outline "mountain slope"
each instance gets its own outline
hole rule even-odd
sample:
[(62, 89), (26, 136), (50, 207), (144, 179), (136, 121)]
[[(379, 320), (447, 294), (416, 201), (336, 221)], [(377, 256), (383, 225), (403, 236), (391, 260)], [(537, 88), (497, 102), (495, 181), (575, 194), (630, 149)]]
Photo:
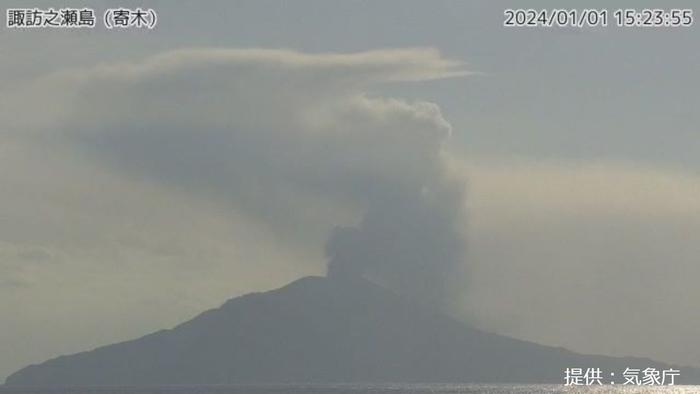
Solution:
[[(627, 367), (664, 369), (669, 367), (651, 360), (579, 355), (563, 349), (548, 347), (476, 330), (441, 313), (412, 304), (382, 288), (362, 280), (347, 280), (307, 277), (270, 292), (249, 294), (232, 300), (170, 330), (163, 330), (135, 340), (103, 347), (88, 352), (59, 357), (41, 364), (27, 367), (8, 377), (6, 385), (130, 385), (301, 382), (517, 382), (521, 383), (562, 382), (565, 367), (594, 367), (617, 376)], [(689, 370), (682, 369), (679, 381), (690, 382)]]

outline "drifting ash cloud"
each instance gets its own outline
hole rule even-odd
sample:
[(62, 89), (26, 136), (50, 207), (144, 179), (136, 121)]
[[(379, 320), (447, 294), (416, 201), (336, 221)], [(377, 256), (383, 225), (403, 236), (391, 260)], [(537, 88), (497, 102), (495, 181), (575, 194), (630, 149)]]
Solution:
[[(463, 65), (429, 49), (382, 50), (349, 54), (308, 54), (285, 50), (192, 49), (159, 54), (141, 62), (107, 65), (55, 74), (38, 81), (24, 93), (36, 100), (36, 89), (55, 93), (43, 99), (63, 104), (45, 117), (19, 115), (19, 123), (11, 123), (11, 130), (36, 130), (34, 136), (116, 170), (231, 202), (231, 207), (264, 222), (283, 237), (304, 237), (305, 227), (326, 229), (330, 275), (365, 275), (392, 288), (435, 304), (445, 304), (450, 280), (462, 269), (464, 251), (462, 182), (447, 175), (443, 146), (452, 129), (435, 104), (369, 96), (364, 91), (378, 83), (426, 80), (467, 75)], [(339, 222), (337, 215), (313, 212), (321, 200), (332, 211), (350, 212)], [(11, 112), (21, 114), (36, 107), (20, 100)], [(316, 239), (319, 246), (326, 240)]]

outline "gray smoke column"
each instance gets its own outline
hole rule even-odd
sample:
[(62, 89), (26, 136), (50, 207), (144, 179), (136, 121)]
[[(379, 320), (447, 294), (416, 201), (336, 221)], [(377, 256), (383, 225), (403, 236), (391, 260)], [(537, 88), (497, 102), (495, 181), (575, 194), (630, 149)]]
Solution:
[(387, 180), (373, 190), (366, 213), (358, 226), (335, 227), (326, 245), (326, 252), (328, 259), (328, 276), (332, 278), (365, 277), (385, 285), (399, 293), (438, 307), (448, 307), (454, 284), (462, 279), (465, 260), (465, 238), (464, 187), (462, 180), (450, 179), (439, 151), (431, 153), (432, 161), (424, 162), (424, 175), (405, 185)]

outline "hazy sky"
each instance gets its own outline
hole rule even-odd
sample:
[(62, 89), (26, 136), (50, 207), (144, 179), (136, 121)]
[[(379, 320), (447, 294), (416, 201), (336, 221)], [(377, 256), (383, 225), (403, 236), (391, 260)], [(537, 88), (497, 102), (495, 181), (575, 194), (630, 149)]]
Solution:
[[(175, 324), (240, 293), (273, 288), (302, 275), (325, 273), (325, 243), (335, 226), (354, 226), (371, 234), (386, 227), (366, 219), (375, 211), (417, 222), (423, 210), (438, 211), (436, 223), (467, 224), (465, 233), (448, 231), (448, 237), (462, 236), (467, 249), (444, 254), (447, 266), (461, 260), (459, 282), (450, 284), (451, 311), (480, 328), (587, 353), (643, 356), (700, 366), (700, 286), (700, 92), (700, 33), (697, 26), (687, 29), (586, 29), (510, 30), (502, 27), (504, 3), (453, 1), (237, 1), (207, 2), (121, 2), (110, 6), (146, 6), (157, 10), (160, 23), (155, 31), (0, 31), (0, 378), (29, 363), (137, 336)], [(37, 7), (84, 6), (83, 2), (36, 2)], [(552, 7), (557, 3), (529, 2), (530, 8)], [(426, 248), (443, 244), (418, 236)], [(100, 13), (110, 2), (90, 2)], [(660, 4), (633, 2), (636, 9)], [(25, 5), (7, 0), (3, 8)], [(688, 8), (692, 2), (663, 5)], [(452, 192), (466, 184), (466, 194)]]

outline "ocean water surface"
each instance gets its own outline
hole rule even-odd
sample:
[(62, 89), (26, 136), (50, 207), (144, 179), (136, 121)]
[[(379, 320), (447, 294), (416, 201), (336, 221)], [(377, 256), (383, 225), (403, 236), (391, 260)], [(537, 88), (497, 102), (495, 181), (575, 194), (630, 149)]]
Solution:
[(379, 385), (357, 384), (327, 385), (237, 385), (215, 386), (178, 386), (156, 387), (87, 387), (65, 388), (40, 388), (0, 387), (0, 394), (159, 394), (402, 394), (517, 394), (557, 394), (561, 393), (570, 394), (586, 393), (607, 394), (636, 394), (669, 393), (681, 394), (700, 393), (700, 386), (595, 386), (581, 387), (557, 385), (469, 384), (383, 384)]

